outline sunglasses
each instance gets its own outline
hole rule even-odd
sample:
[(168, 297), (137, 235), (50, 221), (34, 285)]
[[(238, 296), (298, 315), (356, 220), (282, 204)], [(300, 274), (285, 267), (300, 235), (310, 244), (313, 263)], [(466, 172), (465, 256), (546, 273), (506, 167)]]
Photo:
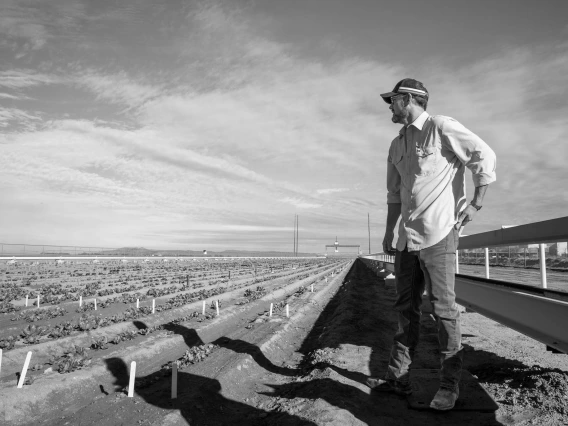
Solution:
[(404, 94), (401, 94), (397, 95), (390, 97), (390, 102), (391, 104), (395, 101), (399, 99), (401, 99), (406, 95)]

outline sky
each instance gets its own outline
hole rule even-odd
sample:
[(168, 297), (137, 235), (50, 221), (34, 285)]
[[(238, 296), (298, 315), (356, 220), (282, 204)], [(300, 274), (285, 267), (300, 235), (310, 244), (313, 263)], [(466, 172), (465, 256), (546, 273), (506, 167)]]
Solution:
[[(371, 252), (380, 252), (386, 217), (386, 166), (389, 144), (400, 130), (379, 94), (390, 90), (405, 76), (421, 80), (431, 94), (427, 112), (454, 117), (488, 143), (497, 154), (497, 181), (489, 187), (482, 210), (464, 232), (470, 234), (565, 216), (568, 202), (567, 144), (568, 104), (568, 3), (564, 0), (527, 1), (517, 0), (440, 0), (418, 1), (340, 0), (90, 0), (1, 0), (0, 13), (0, 242), (12, 243), (203, 250), (293, 250), (294, 214), (299, 216), (299, 251), (320, 253), (337, 238), (340, 244), (360, 244), (363, 251), (368, 252), (368, 214), (371, 222)], [(473, 193), (471, 174), (467, 173), (468, 201)]]

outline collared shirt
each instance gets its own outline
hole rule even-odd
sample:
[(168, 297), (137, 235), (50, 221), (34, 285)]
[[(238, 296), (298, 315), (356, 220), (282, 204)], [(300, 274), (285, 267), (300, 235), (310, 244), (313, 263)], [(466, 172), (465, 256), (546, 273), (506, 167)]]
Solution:
[(443, 116), (430, 116), (425, 110), (413, 123), (402, 128), (399, 135), (392, 141), (389, 151), (387, 169), (387, 203), (401, 203), (401, 217), (396, 248), (401, 251), (407, 246), (409, 251), (421, 250), (439, 242), (448, 234), (457, 221), (460, 213), (466, 207), (465, 188), (465, 166), (472, 172), (475, 187), (490, 184), (496, 180), (496, 156), (493, 150), (479, 137), (452, 118)]

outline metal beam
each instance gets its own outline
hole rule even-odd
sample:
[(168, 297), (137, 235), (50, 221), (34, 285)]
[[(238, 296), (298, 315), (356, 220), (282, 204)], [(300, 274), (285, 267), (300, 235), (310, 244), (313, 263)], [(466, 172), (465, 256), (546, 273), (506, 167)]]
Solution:
[[(561, 352), (568, 353), (568, 334), (565, 329), (568, 322), (568, 293), (496, 280), (468, 276), (456, 274), (455, 290), (458, 303)], [(368, 256), (359, 256), (364, 263), (370, 262), (378, 264), (378, 268), (394, 273), (394, 264), (383, 259), (387, 255), (381, 254), (375, 254)]]
[(540, 243), (566, 241), (568, 241), (568, 216), (560, 218), (511, 227), (467, 236), (461, 236), (459, 243), (459, 249), (471, 249), (489, 247)]
[(457, 302), (483, 315), (562, 352), (568, 353), (568, 334), (566, 330), (566, 324), (568, 324), (568, 301), (543, 297), (528, 287), (523, 290), (519, 289), (519, 285), (511, 287), (505, 283), (500, 285), (480, 279), (461, 276), (456, 276), (455, 290)]

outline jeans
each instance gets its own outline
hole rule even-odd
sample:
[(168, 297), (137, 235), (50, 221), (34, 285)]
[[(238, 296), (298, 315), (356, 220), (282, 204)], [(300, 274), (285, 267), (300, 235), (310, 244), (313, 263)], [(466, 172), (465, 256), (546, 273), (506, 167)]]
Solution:
[(386, 380), (397, 381), (403, 385), (409, 383), (409, 367), (414, 357), (415, 350), (419, 341), (422, 294), (426, 288), (437, 323), (441, 365), (440, 376), (440, 387), (454, 391), (457, 390), (461, 374), (463, 355), (463, 348), (461, 344), (460, 314), (455, 302), (455, 258), (459, 240), (459, 232), (452, 228), (449, 234), (441, 241), (433, 246), (417, 251), (408, 251), (406, 246), (403, 251), (397, 251), (395, 259), (395, 279), (397, 296), (394, 308), (398, 313), (398, 328), (391, 351)]

